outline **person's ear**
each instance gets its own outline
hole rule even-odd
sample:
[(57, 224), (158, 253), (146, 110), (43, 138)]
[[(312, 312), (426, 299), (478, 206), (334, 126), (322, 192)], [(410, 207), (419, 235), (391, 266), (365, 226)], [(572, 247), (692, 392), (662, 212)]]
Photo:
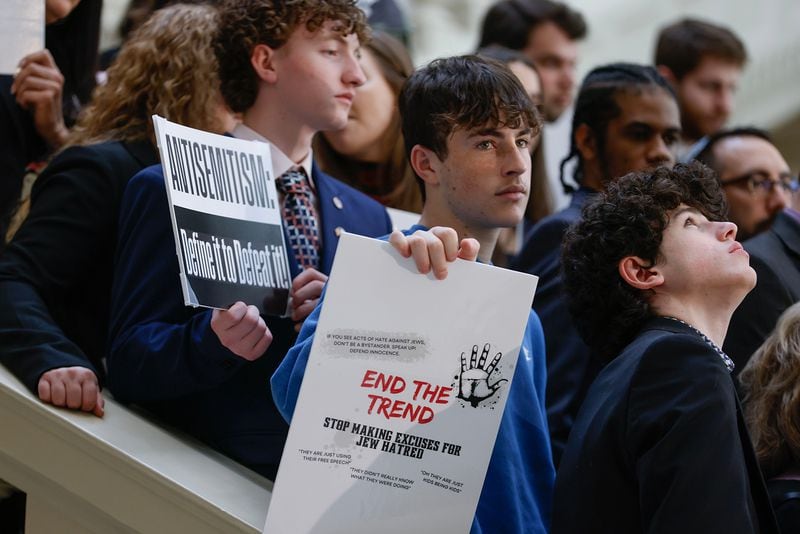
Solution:
[(417, 143), (412, 149), (409, 157), (410, 163), (415, 173), (424, 181), (426, 185), (438, 185), (439, 181), (438, 174), (438, 169), (441, 162), (436, 154), (432, 150)]
[(656, 68), (660, 75), (674, 88), (677, 86), (678, 82), (677, 78), (672, 70), (668, 67), (664, 65), (657, 65)]
[(598, 158), (598, 150), (596, 137), (591, 129), (587, 124), (584, 123), (579, 125), (575, 132), (575, 144), (582, 160), (590, 161)]
[(277, 82), (277, 72), (275, 68), (275, 50), (264, 44), (258, 44), (253, 49), (251, 56), (251, 64), (256, 74), (259, 79), (271, 84)]
[(619, 261), (618, 267), (619, 274), (627, 284), (637, 289), (644, 290), (650, 290), (662, 285), (665, 279), (659, 269), (637, 256), (628, 256)]

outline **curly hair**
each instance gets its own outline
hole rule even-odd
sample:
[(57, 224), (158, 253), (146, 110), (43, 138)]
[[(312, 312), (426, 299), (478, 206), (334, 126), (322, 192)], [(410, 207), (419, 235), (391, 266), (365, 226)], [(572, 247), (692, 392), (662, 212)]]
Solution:
[(695, 208), (712, 221), (726, 220), (727, 206), (714, 172), (700, 163), (678, 164), (672, 169), (661, 167), (654, 170), (631, 173), (609, 184), (606, 191), (599, 194), (585, 206), (581, 219), (567, 231), (562, 247), (562, 270), (568, 306), (580, 335), (603, 358), (610, 360), (631, 340), (649, 317), (653, 315), (647, 294), (627, 284), (619, 275), (618, 266), (622, 258), (636, 255), (653, 266), (661, 260), (659, 250), (672, 211), (682, 204)]
[(108, 82), (96, 89), (91, 103), (82, 113), (66, 145), (87, 144), (111, 140), (131, 141), (148, 139), (155, 144), (155, 139), (151, 116), (157, 114), (177, 123), (208, 131), (221, 132), (222, 128), (217, 112), (221, 102), (218, 88), (217, 65), (212, 49), (212, 37), (217, 27), (217, 11), (209, 5), (186, 5), (178, 4), (155, 12), (150, 19), (134, 32), (122, 48), (117, 59), (107, 72)]
[(356, 0), (226, 0), (220, 3), (220, 25), (214, 41), (214, 47), (220, 67), (219, 74), (223, 98), (234, 112), (244, 112), (254, 104), (258, 89), (258, 78), (250, 62), (253, 49), (261, 43), (275, 49), (279, 48), (286, 43), (292, 33), (303, 23), (309, 32), (316, 32), (328, 21), (337, 21), (336, 31), (344, 35), (356, 34), (362, 44), (368, 40), (368, 29), (365, 15), (356, 5)]
[(795, 303), (781, 315), (774, 330), (754, 354), (741, 372), (739, 379), (744, 394), (743, 401), (744, 415), (759, 463), (766, 478), (777, 476), (800, 463), (800, 303)]

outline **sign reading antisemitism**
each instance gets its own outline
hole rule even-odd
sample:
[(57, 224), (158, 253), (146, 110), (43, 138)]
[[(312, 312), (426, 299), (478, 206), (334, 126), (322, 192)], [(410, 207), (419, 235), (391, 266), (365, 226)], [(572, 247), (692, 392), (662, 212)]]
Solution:
[(456, 260), (443, 282), (418, 273), (412, 260), (401, 258), (388, 243), (344, 233), (340, 240), (268, 511), (264, 533), (321, 533), (468, 532), (473, 519), (513, 377), (538, 278), (481, 264)]
[(186, 305), (226, 308), (238, 300), (258, 306), (262, 312), (273, 315), (286, 315), (291, 278), (272, 168), (269, 144), (212, 134), (172, 123), (158, 116), (153, 116), (169, 200), (184, 299)]

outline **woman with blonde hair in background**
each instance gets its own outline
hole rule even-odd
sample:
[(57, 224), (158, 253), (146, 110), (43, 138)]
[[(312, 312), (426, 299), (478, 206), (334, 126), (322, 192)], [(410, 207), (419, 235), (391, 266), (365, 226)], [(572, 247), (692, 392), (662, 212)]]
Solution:
[(783, 532), (800, 532), (800, 303), (796, 303), (786, 310), (780, 317), (774, 330), (748, 362), (739, 377), (744, 396), (743, 401), (745, 418), (759, 463), (767, 482), (767, 486), (779, 525)]
[(208, 5), (176, 5), (160, 10), (132, 35), (109, 70), (107, 84), (96, 89), (90, 105), (84, 109), (63, 150), (55, 156), (33, 186), (30, 213), (0, 259), (0, 361), (44, 402), (103, 415), (103, 401), (100, 391), (105, 348), (119, 204), (128, 180), (143, 168), (159, 162), (151, 118), (154, 113), (192, 127), (220, 133), (226, 130), (224, 109), (218, 87), (216, 60), (210, 43), (218, 25), (216, 11)]
[(402, 85), (414, 69), (407, 51), (401, 42), (385, 32), (376, 31), (369, 42), (362, 47), (362, 65), (366, 78), (365, 84), (357, 87), (346, 127), (342, 130), (317, 134), (314, 145), (314, 155), (321, 168), (326, 172), (374, 198), (386, 206), (419, 214), (422, 208), (422, 193), (407, 159), (403, 138), (400, 129), (400, 121), (397, 100)]

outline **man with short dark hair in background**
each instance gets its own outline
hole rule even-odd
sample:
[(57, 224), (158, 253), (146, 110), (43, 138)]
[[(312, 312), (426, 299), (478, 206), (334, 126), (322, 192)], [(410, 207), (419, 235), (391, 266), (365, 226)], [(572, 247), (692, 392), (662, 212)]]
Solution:
[(747, 54), (744, 44), (730, 29), (697, 19), (686, 18), (662, 28), (658, 35), (654, 62), (662, 75), (668, 80), (675, 90), (680, 108), (683, 131), (683, 146), (679, 148), (678, 158), (681, 162), (687, 160), (701, 147), (692, 150), (692, 146), (704, 137), (710, 135), (723, 128), (733, 110), (735, 93), (744, 66), (747, 60)]
[(503, 0), (490, 7), (483, 21), (480, 48), (494, 44), (524, 52), (535, 64), (542, 80), (544, 101), (543, 105), (544, 119), (549, 122), (556, 121), (572, 102), (577, 58), (577, 41), (586, 37), (587, 27), (582, 15), (565, 4), (548, 0)]
[(697, 159), (716, 171), (728, 203), (730, 220), (738, 226), (738, 234), (741, 240), (746, 240), (768, 229), (778, 215), (789, 203), (794, 180), (786, 161), (771, 141), (769, 134), (762, 130), (754, 128), (737, 128), (720, 131), (709, 137), (702, 151), (698, 154)]
[(800, 207), (797, 193), (798, 185), (797, 176), (792, 174), (787, 163), (766, 132), (753, 128), (738, 128), (721, 131), (710, 137), (706, 148), (698, 155), (698, 159), (716, 171), (727, 201), (730, 220), (737, 224), (745, 249), (750, 255), (750, 263), (757, 273), (758, 279), (755, 289), (748, 294), (733, 315), (724, 348), (736, 364), (736, 372), (742, 370), (749, 359), (774, 328), (781, 313), (800, 299)]

